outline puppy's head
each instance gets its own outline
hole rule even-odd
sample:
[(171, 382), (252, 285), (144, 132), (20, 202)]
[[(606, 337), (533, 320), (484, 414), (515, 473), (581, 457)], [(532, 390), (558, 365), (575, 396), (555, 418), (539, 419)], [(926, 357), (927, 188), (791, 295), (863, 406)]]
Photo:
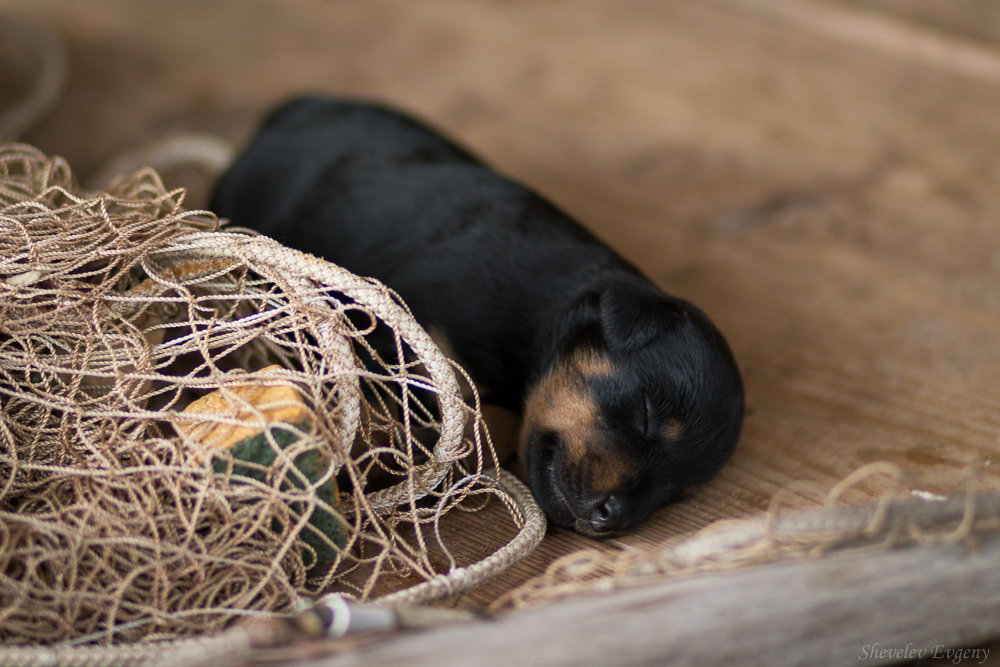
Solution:
[(595, 537), (625, 531), (642, 521), (656, 508), (676, 498), (687, 485), (709, 479), (730, 457), (741, 428), (744, 405), (743, 389), (737, 366), (723, 337), (700, 310), (641, 281), (623, 280), (612, 283), (595, 296), (595, 312), (570, 335), (545, 374), (533, 385), (526, 400), (520, 450), (533, 494), (553, 523)]

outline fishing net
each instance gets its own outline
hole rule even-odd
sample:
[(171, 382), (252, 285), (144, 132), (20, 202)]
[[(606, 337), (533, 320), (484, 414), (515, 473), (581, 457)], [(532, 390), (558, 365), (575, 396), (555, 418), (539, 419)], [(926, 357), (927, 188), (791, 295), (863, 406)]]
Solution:
[[(183, 190), (166, 191), (154, 171), (141, 171), (92, 196), (78, 192), (66, 163), (23, 145), (0, 146), (0, 643), (121, 642), (211, 633), (240, 615), (288, 609), (300, 596), (335, 591), (360, 599), (418, 602), (453, 594), (492, 576), (528, 552), (542, 535), (545, 520), (522, 487), (499, 471), (475, 401), (463, 402), (458, 369), (448, 361), (393, 294), (382, 285), (250, 233), (221, 231), (212, 214), (183, 210)], [(487, 510), (503, 541), (459, 553), (448, 536), (451, 516)]]

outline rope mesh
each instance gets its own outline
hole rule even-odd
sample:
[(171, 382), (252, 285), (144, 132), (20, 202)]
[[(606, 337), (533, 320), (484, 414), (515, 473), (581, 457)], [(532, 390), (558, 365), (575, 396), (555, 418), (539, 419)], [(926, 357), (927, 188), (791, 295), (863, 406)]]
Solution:
[[(497, 463), (476, 406), (462, 401), (455, 369), (388, 288), (261, 237), (221, 230), (212, 214), (183, 210), (183, 190), (167, 192), (153, 171), (139, 171), (93, 197), (78, 193), (66, 164), (23, 145), (0, 147), (0, 643), (114, 642), (180, 637), (217, 631), (238, 615), (285, 610), (301, 596), (337, 590), (361, 599), (391, 594), (411, 602), (460, 591), (521, 558), (540, 538), (545, 522), (525, 493), (512, 495), (497, 482)], [(492, 502), (520, 533), (482, 566), (451, 550), (439, 526), (455, 508), (473, 512)]]

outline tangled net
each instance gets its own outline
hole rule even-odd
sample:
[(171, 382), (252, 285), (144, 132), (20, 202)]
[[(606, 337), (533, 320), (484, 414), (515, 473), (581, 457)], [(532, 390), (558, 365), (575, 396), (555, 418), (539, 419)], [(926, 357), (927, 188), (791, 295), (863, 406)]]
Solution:
[[(338, 590), (358, 598), (421, 600), (456, 592), (512, 563), (541, 539), (544, 521), (521, 487), (498, 484), (495, 458), (475, 407), (462, 401), (455, 370), (387, 288), (258, 236), (222, 232), (211, 214), (182, 210), (183, 191), (167, 192), (153, 171), (141, 171), (91, 198), (76, 193), (67, 164), (23, 145), (0, 147), (0, 641), (6, 644), (145, 640), (213, 632), (240, 614), (286, 609), (302, 595)], [(442, 536), (442, 522), (452, 509), (477, 510), (491, 499), (508, 515), (515, 538), (479, 563), (461, 563)]]

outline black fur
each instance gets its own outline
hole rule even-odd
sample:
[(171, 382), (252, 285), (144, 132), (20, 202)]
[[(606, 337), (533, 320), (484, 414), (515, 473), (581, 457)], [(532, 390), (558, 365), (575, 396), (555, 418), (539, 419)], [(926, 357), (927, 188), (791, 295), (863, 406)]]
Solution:
[[(691, 483), (707, 480), (728, 459), (737, 441), (743, 414), (743, 392), (739, 372), (723, 337), (699, 309), (658, 289), (629, 264), (547, 200), (498, 174), (417, 121), (385, 108), (344, 100), (304, 98), (283, 105), (266, 120), (256, 137), (217, 186), (212, 209), (238, 225), (251, 227), (288, 245), (317, 254), (356, 273), (377, 278), (398, 292), (424, 327), (444, 329), (459, 361), (468, 369), (485, 400), (527, 414), (520, 447), (532, 491), (553, 523), (596, 536), (630, 528)], [(552, 427), (569, 414), (586, 415), (585, 426)]]

